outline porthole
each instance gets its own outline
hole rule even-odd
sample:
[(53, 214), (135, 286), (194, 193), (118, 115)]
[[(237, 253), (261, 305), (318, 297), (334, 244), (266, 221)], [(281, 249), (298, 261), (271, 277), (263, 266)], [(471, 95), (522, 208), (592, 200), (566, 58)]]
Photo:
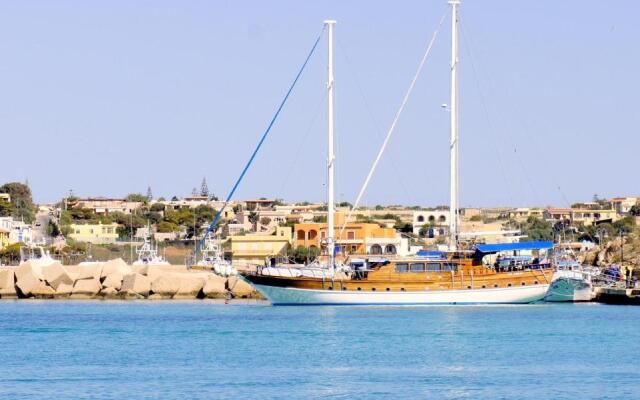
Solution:
[(404, 292), (405, 290), (405, 288), (401, 288), (400, 290)]
[(361, 291), (361, 288), (359, 287), (356, 289), (359, 291)]
[(538, 282), (537, 280), (533, 282), (535, 283), (533, 284), (536, 284), (537, 286)]
[(390, 288), (386, 288), (386, 291), (390, 291)]
[(521, 283), (522, 286), (526, 286), (526, 283), (525, 282), (521, 282)]
[(486, 285), (482, 285), (482, 288), (485, 289), (486, 287)]
[(472, 287), (471, 286), (467, 286), (467, 289), (471, 289)]
[(370, 289), (373, 291), (376, 291), (376, 288), (374, 287)]
[(512, 287), (512, 285), (513, 284), (509, 283), (508, 282), (507, 287)]
[(349, 289), (347, 287), (343, 287), (342, 289), (343, 291), (347, 291)]
[(329, 286), (331, 287), (328, 287), (328, 290), (333, 290), (333, 286)]
[(498, 288), (500, 286), (498, 284), (494, 284), (493, 286), (494, 288)]

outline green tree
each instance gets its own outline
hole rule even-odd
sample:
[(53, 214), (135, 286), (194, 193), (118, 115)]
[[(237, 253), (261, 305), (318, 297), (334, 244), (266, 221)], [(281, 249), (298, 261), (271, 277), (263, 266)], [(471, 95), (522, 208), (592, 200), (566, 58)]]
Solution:
[(293, 258), (294, 262), (299, 263), (307, 263), (312, 261), (319, 256), (319, 248), (314, 247), (297, 246), (293, 251), (290, 258)]
[(139, 193), (130, 193), (132, 194), (128, 194), (125, 198), (126, 201), (131, 202), (140, 202), (146, 204), (148, 203), (148, 197)]
[(521, 229), (523, 234), (527, 236), (529, 240), (553, 240), (553, 228), (550, 222), (545, 220), (530, 216), (524, 224), (523, 224)]
[(35, 220), (36, 207), (33, 202), (31, 190), (27, 185), (17, 182), (11, 182), (0, 186), (0, 193), (8, 193), (11, 198), (11, 202), (13, 209), (12, 217), (17, 218), (21, 218), (28, 223), (33, 223)]
[(165, 221), (161, 221), (157, 226), (157, 232), (162, 233), (178, 232), (180, 230), (179, 226), (173, 223)]
[(58, 226), (54, 221), (50, 220), (49, 219), (47, 226), (47, 232), (48, 236), (52, 237), (56, 237), (60, 235), (62, 233), (61, 232)]

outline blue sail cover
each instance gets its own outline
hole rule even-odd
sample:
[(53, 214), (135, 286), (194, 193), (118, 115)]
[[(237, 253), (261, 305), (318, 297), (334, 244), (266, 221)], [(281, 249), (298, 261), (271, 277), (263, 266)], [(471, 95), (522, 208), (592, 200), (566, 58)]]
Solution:
[(444, 253), (440, 251), (424, 250), (419, 250), (416, 254), (417, 256), (433, 258), (444, 258)]
[(540, 250), (553, 248), (553, 242), (549, 241), (527, 241), (529, 242), (507, 243), (485, 244), (480, 244), (476, 245), (476, 251), (483, 253), (494, 253), (504, 251), (536, 250)]

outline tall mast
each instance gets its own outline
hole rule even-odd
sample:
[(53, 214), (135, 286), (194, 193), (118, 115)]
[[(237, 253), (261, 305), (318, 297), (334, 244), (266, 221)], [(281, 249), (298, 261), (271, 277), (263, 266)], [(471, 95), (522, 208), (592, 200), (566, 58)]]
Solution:
[(449, 242), (450, 250), (454, 251), (457, 250), (459, 229), (458, 222), (459, 214), (458, 210), (459, 206), (458, 201), (458, 90), (457, 86), (458, 82), (458, 30), (457, 28), (458, 18), (457, 14), (458, 10), (459, 0), (450, 0), (449, 3), (452, 8), (452, 25), (451, 48), (451, 63), (450, 68), (451, 78), (450, 131), (450, 213), (449, 234), (450, 238)]
[(334, 163), (335, 159), (334, 154), (334, 98), (333, 51), (333, 30), (336, 20), (325, 20), (324, 23), (328, 30), (328, 78), (327, 82), (328, 114), (328, 146), (327, 169), (328, 176), (327, 189), (327, 242), (326, 246), (328, 253), (328, 266), (332, 271), (335, 265), (334, 254)]

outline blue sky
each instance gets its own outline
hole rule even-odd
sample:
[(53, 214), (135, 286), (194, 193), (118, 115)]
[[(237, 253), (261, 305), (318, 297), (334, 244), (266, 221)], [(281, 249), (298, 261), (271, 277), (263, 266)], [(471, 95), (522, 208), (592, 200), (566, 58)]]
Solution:
[[(337, 200), (353, 201), (440, 17), (449, 10), (445, 1), (268, 1), (0, 1), (0, 131), (3, 139), (0, 182), (29, 179), (37, 201), (56, 201), (72, 189), (80, 196), (119, 196), (152, 188), (156, 196), (186, 195), (206, 176), (210, 189), (223, 198), (229, 190), (327, 18), (336, 18)], [(640, 64), (638, 51), (640, 3), (589, 1), (466, 1), (461, 5), (461, 202), (463, 206), (563, 205), (594, 196), (640, 195), (635, 172), (640, 114), (636, 110)], [(448, 18), (365, 198), (365, 204), (435, 205), (448, 203), (448, 115), (439, 105), (448, 102), (450, 27)], [(326, 110), (324, 92), (326, 77), (326, 44), (324, 39), (236, 196), (240, 198), (265, 196), (296, 200), (324, 200), (326, 144)]]

